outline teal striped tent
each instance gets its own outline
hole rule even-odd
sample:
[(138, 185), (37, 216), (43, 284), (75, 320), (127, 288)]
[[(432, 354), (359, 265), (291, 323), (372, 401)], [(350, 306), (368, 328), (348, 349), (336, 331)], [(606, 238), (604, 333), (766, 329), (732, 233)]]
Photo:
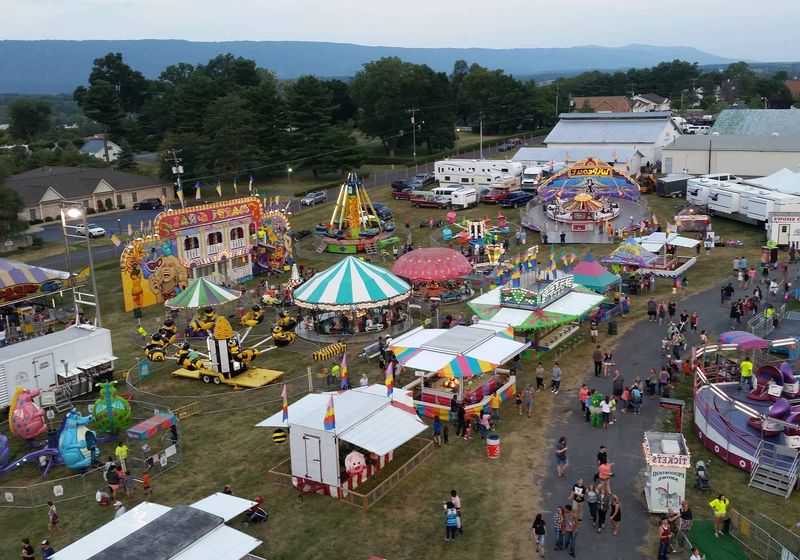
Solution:
[(165, 302), (166, 307), (174, 309), (195, 308), (203, 308), (209, 306), (213, 306), (232, 301), (241, 298), (241, 293), (237, 290), (231, 290), (217, 285), (202, 277), (195, 280), (179, 293), (179, 294)]
[(295, 304), (301, 307), (329, 310), (349, 310), (354, 307), (361, 308), (380, 307), (406, 299), (411, 295), (411, 286), (406, 282), (386, 269), (371, 264), (349, 255), (342, 261), (330, 268), (317, 274), (294, 290), (293, 297)]

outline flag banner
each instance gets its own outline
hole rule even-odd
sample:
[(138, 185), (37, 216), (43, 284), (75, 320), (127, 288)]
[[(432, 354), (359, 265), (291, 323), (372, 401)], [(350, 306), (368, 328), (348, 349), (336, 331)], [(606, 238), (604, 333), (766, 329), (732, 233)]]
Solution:
[(284, 383), (281, 394), (282, 400), (282, 414), (283, 412), (282, 418), (284, 422), (288, 422), (288, 402), (287, 387)]
[(237, 194), (238, 194), (238, 189), (237, 180), (234, 176), (233, 185), (234, 193)]
[(199, 199), (200, 201), (202, 196), (201, 191), (201, 186), (200, 182), (197, 182), (195, 186), (195, 199), (199, 201)]
[(222, 197), (222, 189), (221, 182), (218, 180), (216, 187), (216, 190), (218, 194), (218, 196)]
[(346, 351), (343, 355), (341, 365), (341, 383), (340, 385), (342, 389), (349, 389), (349, 384), (347, 364), (347, 356)]
[(386, 371), (385, 383), (387, 391), (387, 397), (391, 397), (393, 393), (394, 381), (393, 371), (394, 369), (394, 362), (390, 361)]
[(323, 421), (325, 431), (326, 430), (335, 430), (335, 415), (333, 399), (333, 395), (331, 395), (328, 400), (327, 409)]
[(252, 175), (250, 176), (249, 177), (249, 182), (248, 189), (251, 194), (252, 194), (253, 190), (253, 179)]
[(111, 239), (112, 243), (117, 247), (119, 247), (121, 243), (121, 240), (114, 234), (112, 234)]

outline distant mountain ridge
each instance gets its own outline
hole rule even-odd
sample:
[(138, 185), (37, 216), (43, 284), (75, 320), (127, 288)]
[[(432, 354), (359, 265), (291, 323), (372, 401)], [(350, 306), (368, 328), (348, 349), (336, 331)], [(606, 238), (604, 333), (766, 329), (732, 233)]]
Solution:
[(565, 48), (527, 48), (505, 49), (467, 48), (412, 48), (358, 45), (354, 44), (294, 41), (249, 41), (197, 42), (178, 40), (98, 40), (76, 41), (52, 40), (32, 41), (0, 40), (0, 93), (69, 93), (86, 82), (94, 59), (110, 52), (121, 52), (129, 65), (141, 71), (149, 78), (156, 78), (166, 66), (182, 62), (195, 64), (204, 63), (218, 54), (229, 53), (255, 60), (259, 66), (272, 70), (278, 77), (287, 79), (309, 74), (325, 77), (353, 76), (365, 63), (389, 56), (397, 56), (409, 62), (429, 64), (434, 70), (450, 72), (455, 61), (461, 59), (493, 69), (499, 68), (516, 75), (533, 75), (554, 72), (574, 72), (592, 69), (623, 69), (652, 66), (662, 61), (680, 59), (701, 64), (726, 64), (735, 61), (689, 47), (663, 47), (635, 44), (620, 47), (580, 46)]

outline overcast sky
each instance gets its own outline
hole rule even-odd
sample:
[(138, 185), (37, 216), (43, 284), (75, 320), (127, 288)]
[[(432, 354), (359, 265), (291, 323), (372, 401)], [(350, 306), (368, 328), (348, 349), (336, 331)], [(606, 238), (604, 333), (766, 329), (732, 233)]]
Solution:
[(663, 3), (657, 0), (547, 0), (215, 0), (0, 0), (0, 39), (119, 39), (172, 38), (203, 41), (242, 40), (302, 40), (413, 47), (563, 47), (591, 44), (617, 47), (630, 43), (691, 46), (726, 57), (770, 61), (800, 60), (800, 0), (671, 0)]

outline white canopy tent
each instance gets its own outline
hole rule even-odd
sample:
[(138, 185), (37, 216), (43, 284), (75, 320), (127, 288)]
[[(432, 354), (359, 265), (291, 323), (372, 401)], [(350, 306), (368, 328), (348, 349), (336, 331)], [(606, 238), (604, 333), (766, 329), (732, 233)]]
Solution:
[[(584, 315), (602, 302), (606, 297), (593, 292), (572, 291), (540, 310), (545, 313), (555, 313), (570, 318)], [(525, 324), (531, 316), (535, 314), (533, 310), (508, 307), (503, 306), (489, 318), (489, 322), (496, 323), (506, 323), (514, 327)], [(492, 307), (501, 305), (501, 286), (485, 293), (471, 301), (469, 305)]]
[(681, 236), (677, 233), (655, 232), (647, 236), (635, 238), (636, 242), (640, 244), (645, 250), (655, 253), (659, 252), (667, 245), (671, 245), (684, 248), (693, 248), (700, 244), (701, 240)]

